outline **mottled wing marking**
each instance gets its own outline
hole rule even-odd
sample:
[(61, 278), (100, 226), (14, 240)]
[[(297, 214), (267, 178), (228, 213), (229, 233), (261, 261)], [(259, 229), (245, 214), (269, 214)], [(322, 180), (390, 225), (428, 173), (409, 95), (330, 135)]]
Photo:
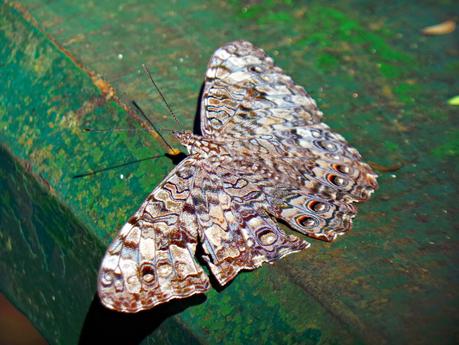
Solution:
[(272, 209), (271, 214), (285, 221), (293, 228), (311, 237), (330, 241), (349, 230), (356, 210), (352, 203), (367, 200), (377, 187), (376, 176), (368, 165), (362, 162), (360, 154), (354, 148), (350, 147), (342, 136), (331, 131), (328, 126), (320, 122), (322, 115), (315, 102), (301, 87), (294, 84), (290, 77), (284, 74), (263, 51), (248, 42), (236, 41), (219, 48), (210, 60), (203, 95), (201, 114), (205, 120), (201, 125), (203, 134), (226, 141), (227, 148), (233, 155), (232, 174), (253, 174), (252, 183), (262, 190)]
[(175, 298), (182, 298), (207, 291), (210, 287), (208, 278), (194, 258), (198, 237), (198, 226), (190, 196), (190, 186), (197, 169), (195, 162), (191, 157), (185, 160), (171, 172), (167, 178), (152, 192), (135, 214), (123, 227), (108, 249), (101, 265), (99, 275), (98, 290), (102, 303), (112, 309), (125, 312), (135, 312), (150, 308)]
[(200, 229), (201, 242), (205, 253), (204, 257), (214, 275), (222, 286), (234, 278), (241, 269), (255, 269), (265, 262), (275, 261), (290, 253), (296, 252), (309, 246), (307, 242), (292, 235), (286, 235), (268, 215), (268, 204), (264, 195), (256, 183), (250, 183), (241, 175), (236, 176), (231, 172), (209, 166), (204, 165), (196, 177), (192, 194), (196, 208), (196, 213)]
[(201, 105), (201, 115), (203, 119), (201, 126), (202, 133), (209, 136), (218, 135), (245, 136), (259, 134), (265, 134), (274, 130), (303, 126), (320, 122), (322, 114), (318, 109), (315, 102), (305, 91), (302, 87), (294, 84), (291, 78), (283, 73), (282, 69), (274, 65), (273, 59), (267, 56), (263, 50), (255, 47), (250, 42), (236, 41), (219, 48), (214, 54), (209, 62)]

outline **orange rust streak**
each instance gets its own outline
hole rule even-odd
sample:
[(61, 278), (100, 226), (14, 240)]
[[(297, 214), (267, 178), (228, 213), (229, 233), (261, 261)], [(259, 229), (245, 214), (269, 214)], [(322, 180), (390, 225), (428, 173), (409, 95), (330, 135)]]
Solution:
[(382, 165), (378, 163), (369, 161), (368, 164), (371, 168), (380, 172), (394, 172), (399, 170), (402, 166), (402, 165), (398, 163), (393, 165), (389, 166)]

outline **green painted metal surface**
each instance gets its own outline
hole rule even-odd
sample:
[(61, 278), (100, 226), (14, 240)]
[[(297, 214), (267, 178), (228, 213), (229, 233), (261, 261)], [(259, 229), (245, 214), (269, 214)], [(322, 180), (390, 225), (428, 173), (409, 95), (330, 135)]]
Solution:
[[(83, 2), (26, 0), (19, 3), (3, 3), (0, 12), (0, 189), (0, 289), (17, 305), (52, 344), (85, 343), (100, 334), (133, 343), (226, 343), (326, 344), (369, 343), (454, 343), (458, 341), (458, 249), (456, 192), (459, 148), (458, 108), (446, 102), (459, 92), (457, 32), (439, 37), (420, 36), (421, 27), (442, 21), (459, 8), (453, 2), (408, 4), (400, 1), (373, 5), (362, 1), (324, 2), (280, 2), (208, 4), (193, 1), (159, 2)], [(352, 233), (331, 244), (314, 241), (311, 249), (288, 257), (277, 264), (239, 275), (226, 290), (208, 292), (206, 301), (192, 300), (136, 316), (114, 314), (101, 308), (94, 299), (97, 267), (110, 238), (174, 165), (166, 158), (126, 166), (91, 178), (71, 179), (74, 174), (164, 152), (164, 145), (146, 132), (86, 133), (83, 128), (141, 127), (122, 105), (134, 98), (162, 128), (177, 128), (139, 66), (146, 62), (186, 128), (192, 128), (207, 62), (215, 48), (232, 39), (246, 39), (265, 49), (294, 80), (310, 92), (326, 115), (325, 121), (349, 140), (369, 160), (379, 165), (381, 187), (370, 202), (361, 206)], [(112, 85), (119, 100), (112, 97), (101, 77)]]

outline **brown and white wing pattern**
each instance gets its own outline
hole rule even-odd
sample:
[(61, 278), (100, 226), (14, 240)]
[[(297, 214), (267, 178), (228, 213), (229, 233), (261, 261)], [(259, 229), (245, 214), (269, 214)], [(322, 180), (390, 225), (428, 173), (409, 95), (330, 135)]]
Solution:
[(195, 260), (195, 252), (198, 241), (198, 225), (190, 192), (192, 182), (198, 169), (193, 158), (189, 157), (173, 170), (163, 182), (152, 192), (139, 209), (122, 228), (108, 249), (102, 262), (99, 274), (98, 291), (102, 303), (110, 309), (125, 312), (135, 312), (150, 308), (175, 298), (182, 298), (207, 291), (210, 286), (208, 278), (200, 266)]
[[(261, 266), (263, 262), (271, 262), (276, 261), (288, 254), (299, 251), (310, 246), (307, 242), (292, 235), (288, 235), (276, 225), (268, 213), (267, 202), (260, 185), (253, 180), (253, 176), (236, 175), (231, 171), (221, 167), (216, 167), (203, 161), (199, 172), (196, 176), (191, 194), (192, 196), (199, 227), (201, 243), (205, 254), (204, 258), (219, 283), (223, 286), (234, 278), (241, 269), (251, 270)], [(248, 179), (252, 179), (250, 184)]]
[(286, 129), (319, 123), (323, 113), (318, 110), (315, 102), (302, 87), (295, 84), (290, 77), (283, 73), (282, 69), (274, 65), (273, 59), (266, 55), (264, 51), (245, 41), (236, 41), (227, 44), (217, 50), (210, 60), (206, 74), (206, 79), (201, 102), (201, 129), (204, 136), (218, 136), (222, 135), (239, 137), (269, 133), (275, 130)]
[(349, 230), (356, 210), (352, 203), (367, 200), (377, 187), (376, 176), (368, 165), (362, 162), (360, 154), (346, 142), (342, 136), (331, 131), (327, 125), (321, 122), (322, 114), (311, 97), (287, 75), (260, 49), (245, 41), (236, 41), (227, 44), (216, 51), (209, 63), (203, 95), (201, 114), (203, 121), (201, 128), (204, 135), (224, 141), (227, 149), (232, 154), (233, 164), (227, 164), (235, 176), (253, 174), (247, 181), (256, 184), (263, 194), (270, 214), (283, 220), (293, 228), (311, 237), (330, 241)]
[(230, 167), (235, 174), (252, 172), (259, 188), (263, 190), (273, 216), (283, 220), (293, 228), (310, 237), (330, 241), (350, 230), (356, 209), (352, 203), (366, 201), (377, 187), (376, 176), (368, 165), (362, 162), (357, 151), (349, 147), (342, 137), (329, 131), (325, 125), (321, 124), (308, 127), (276, 132), (270, 135), (264, 135), (255, 139), (239, 139), (229, 144), (241, 157), (235, 159)]

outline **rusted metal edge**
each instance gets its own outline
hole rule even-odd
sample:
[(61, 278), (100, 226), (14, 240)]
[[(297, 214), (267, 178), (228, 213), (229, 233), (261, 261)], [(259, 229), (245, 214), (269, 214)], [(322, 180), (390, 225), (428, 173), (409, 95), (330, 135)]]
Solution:
[(118, 97), (115, 88), (98, 74), (90, 69), (78, 60), (76, 56), (74, 55), (43, 28), (41, 26), (24, 6), (18, 2), (5, 0), (5, 4), (15, 9), (22, 14), (23, 18), (28, 22), (47, 38), (57, 49), (63, 53), (78, 67), (90, 77), (93, 83), (102, 93), (101, 97), (97, 97), (87, 102), (84, 107), (85, 112), (90, 111), (96, 107), (101, 105), (110, 100), (114, 101), (134, 119), (140, 124), (142, 128), (146, 129), (155, 140), (161, 145), (165, 152), (174, 156), (180, 154), (180, 150), (171, 148), (158, 132), (150, 126), (132, 109)]

